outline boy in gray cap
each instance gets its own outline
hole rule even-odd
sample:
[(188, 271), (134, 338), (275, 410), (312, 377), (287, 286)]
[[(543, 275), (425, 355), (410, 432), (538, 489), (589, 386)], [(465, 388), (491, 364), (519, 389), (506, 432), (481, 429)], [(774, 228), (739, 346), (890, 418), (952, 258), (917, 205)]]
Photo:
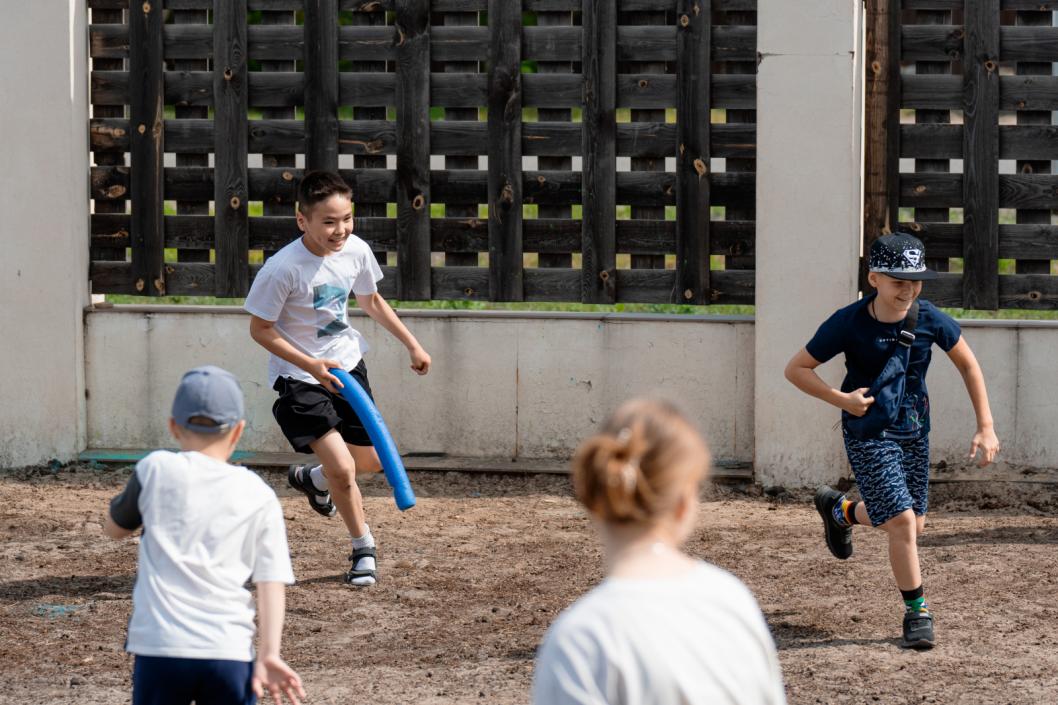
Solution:
[[(882, 529), (888, 534), (890, 564), (904, 603), (903, 646), (921, 649), (933, 647), (935, 622), (925, 602), (916, 538), (923, 533), (928, 501), (930, 407), (925, 380), (934, 343), (947, 354), (961, 374), (976, 415), (977, 427), (971, 441), (970, 459), (981, 453), (980, 466), (990, 464), (999, 450), (982, 370), (955, 320), (920, 297), (923, 281), (938, 276), (926, 267), (923, 243), (908, 233), (898, 233), (881, 236), (870, 247), (868, 281), (877, 291), (839, 310), (820, 326), (814, 337), (787, 363), (786, 378), (803, 391), (841, 409), (845, 449), (863, 501), (855, 502), (830, 487), (820, 488), (814, 501), (824, 523), (826, 544), (835, 558), (846, 559), (852, 555), (852, 525), (862, 524)], [(847, 372), (840, 390), (833, 389), (815, 373), (815, 367), (843, 353)]]
[[(267, 689), (277, 704), (284, 693), (294, 705), (304, 694), (299, 677), (279, 656), (286, 586), (294, 582), (281, 507), (273, 490), (254, 472), (227, 463), (245, 427), (243, 397), (235, 376), (215, 366), (194, 368), (183, 376), (175, 396), (168, 428), (181, 447), (180, 452), (155, 451), (139, 462), (124, 491), (112, 500), (103, 531), (112, 538), (124, 538), (143, 526), (126, 650), (135, 655), (132, 705), (251, 704)], [(255, 581), (260, 627), (259, 650), (254, 658), (254, 605), (246, 581)]]

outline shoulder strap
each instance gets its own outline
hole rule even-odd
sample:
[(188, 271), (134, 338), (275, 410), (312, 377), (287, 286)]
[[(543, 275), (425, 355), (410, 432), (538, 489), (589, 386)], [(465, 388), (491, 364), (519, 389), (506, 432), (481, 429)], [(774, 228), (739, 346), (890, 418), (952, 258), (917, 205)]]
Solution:
[(920, 308), (919, 302), (915, 300), (907, 315), (904, 320), (898, 339), (899, 344), (904, 346), (910, 348), (916, 338), (914, 332), (916, 328), (918, 320)]

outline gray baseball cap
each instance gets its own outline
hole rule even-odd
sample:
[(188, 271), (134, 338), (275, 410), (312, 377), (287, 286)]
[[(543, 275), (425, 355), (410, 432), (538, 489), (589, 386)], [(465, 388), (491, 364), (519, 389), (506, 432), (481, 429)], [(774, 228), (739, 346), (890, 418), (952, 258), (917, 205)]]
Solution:
[[(235, 376), (223, 369), (215, 366), (201, 366), (184, 373), (175, 395), (172, 408), (172, 416), (177, 424), (196, 433), (215, 434), (227, 432), (237, 423), (244, 418), (244, 400), (239, 384)], [(216, 425), (207, 425), (192, 423), (192, 419), (199, 417), (212, 421)]]

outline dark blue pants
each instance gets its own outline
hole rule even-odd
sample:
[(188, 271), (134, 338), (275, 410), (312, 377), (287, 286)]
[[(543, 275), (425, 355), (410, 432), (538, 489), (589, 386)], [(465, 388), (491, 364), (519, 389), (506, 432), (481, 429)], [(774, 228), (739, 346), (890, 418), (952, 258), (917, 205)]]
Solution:
[(192, 701), (199, 705), (254, 705), (257, 701), (252, 689), (253, 663), (240, 661), (159, 657), (136, 655), (133, 673), (133, 705), (189, 705)]

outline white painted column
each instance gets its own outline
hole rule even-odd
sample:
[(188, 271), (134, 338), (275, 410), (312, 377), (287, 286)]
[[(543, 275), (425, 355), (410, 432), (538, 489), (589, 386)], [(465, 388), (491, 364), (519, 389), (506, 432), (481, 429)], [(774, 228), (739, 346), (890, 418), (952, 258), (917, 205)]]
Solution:
[(68, 460), (85, 447), (83, 309), (88, 300), (88, 145), (86, 11), (84, 0), (43, 0), (22, 3), (0, 23), (0, 89), (0, 159), (6, 179), (0, 196), (0, 292), (0, 370), (3, 374), (0, 396), (0, 468), (33, 464), (53, 458)]
[[(810, 486), (849, 474), (838, 430), (832, 429), (840, 411), (798, 391), (784, 379), (783, 370), (790, 357), (806, 343), (829, 313), (856, 299), (861, 203), (861, 92), (860, 68), (861, 0), (815, 0), (811, 2), (760, 0), (758, 7), (758, 48), (762, 55), (758, 76), (757, 226), (756, 253), (755, 471), (763, 485)], [(820, 368), (824, 378), (836, 386), (844, 373), (840, 359)]]

